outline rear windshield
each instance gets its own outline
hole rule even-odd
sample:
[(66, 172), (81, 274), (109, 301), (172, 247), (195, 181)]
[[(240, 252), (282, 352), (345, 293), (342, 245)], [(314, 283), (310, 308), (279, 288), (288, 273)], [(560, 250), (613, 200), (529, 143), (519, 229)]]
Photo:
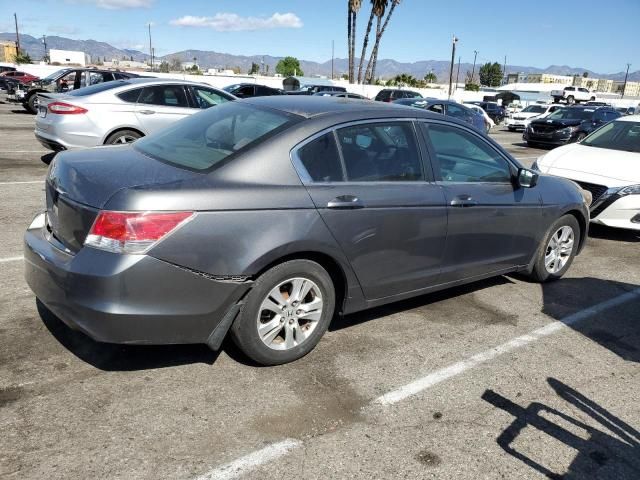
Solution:
[(68, 92), (66, 95), (76, 97), (91, 95), (119, 87), (129, 85), (131, 82), (124, 80), (116, 80), (96, 84)]
[(640, 153), (640, 122), (614, 121), (604, 126), (593, 133), (581, 142), (582, 145), (631, 152)]
[(525, 108), (522, 112), (531, 113), (543, 113), (546, 111), (546, 107), (534, 105), (530, 105)]
[(287, 128), (292, 124), (299, 121), (300, 117), (280, 111), (258, 108), (252, 105), (228, 102), (189, 117), (157, 133), (134, 142), (134, 148), (147, 155), (160, 161), (180, 167), (198, 171), (212, 169), (225, 163), (234, 155), (255, 145), (269, 137)]
[(548, 116), (547, 119), (558, 120), (585, 120), (590, 119), (593, 115), (595, 111), (594, 109), (568, 108), (562, 108), (557, 110)]

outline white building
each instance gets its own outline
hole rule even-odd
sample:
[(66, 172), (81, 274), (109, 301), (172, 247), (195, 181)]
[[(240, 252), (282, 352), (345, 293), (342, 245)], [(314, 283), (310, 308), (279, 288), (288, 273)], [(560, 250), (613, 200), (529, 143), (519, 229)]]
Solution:
[(49, 52), (50, 64), (71, 65), (76, 65), (85, 66), (91, 63), (91, 57), (87, 54), (83, 52), (79, 51), (68, 51), (62, 50), (50, 49)]

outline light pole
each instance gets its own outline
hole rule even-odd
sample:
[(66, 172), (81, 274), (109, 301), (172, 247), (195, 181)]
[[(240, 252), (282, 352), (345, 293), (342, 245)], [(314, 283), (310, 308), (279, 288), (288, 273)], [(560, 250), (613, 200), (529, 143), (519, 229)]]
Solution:
[(151, 31), (151, 23), (148, 23), (149, 46), (150, 66), (151, 72), (153, 72), (154, 63), (153, 54), (152, 42)]
[(453, 75), (453, 70), (455, 61), (455, 57), (456, 45), (459, 39), (455, 37), (455, 35), (454, 34), (452, 41), (452, 48), (451, 63), (450, 68), (449, 89), (449, 94), (448, 96), (450, 100), (450, 98), (452, 93)]
[(474, 79), (476, 62), (478, 51), (475, 51), (474, 49), (474, 61), (472, 70), (471, 83), (474, 83)]
[(629, 69), (631, 65), (630, 63), (627, 63), (627, 67), (626, 71), (625, 78), (622, 91), (621, 99), (624, 98), (627, 82)]
[(459, 56), (458, 64), (457, 68), (456, 77), (455, 87), (454, 91), (457, 91), (459, 78), (460, 69), (461, 57)]
[(42, 40), (42, 41), (44, 45), (44, 56), (43, 60), (47, 63), (48, 63), (47, 58), (47, 48), (46, 39), (46, 35), (43, 35)]

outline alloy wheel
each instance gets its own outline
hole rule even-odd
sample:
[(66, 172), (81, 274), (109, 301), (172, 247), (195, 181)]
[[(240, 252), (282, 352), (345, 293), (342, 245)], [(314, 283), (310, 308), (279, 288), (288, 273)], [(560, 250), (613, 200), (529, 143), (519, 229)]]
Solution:
[(126, 134), (118, 137), (114, 139), (113, 144), (126, 144), (134, 142), (138, 138), (131, 135), (126, 135)]
[(257, 323), (258, 334), (263, 343), (270, 348), (276, 350), (289, 350), (301, 344), (310, 336), (317, 326), (322, 316), (323, 308), (323, 300), (321, 291), (317, 284), (308, 278), (296, 277), (284, 281), (271, 290), (262, 302), (258, 312)]
[(571, 257), (574, 244), (574, 230), (569, 226), (563, 226), (556, 231), (551, 237), (545, 251), (544, 265), (548, 273), (555, 274), (562, 270)]

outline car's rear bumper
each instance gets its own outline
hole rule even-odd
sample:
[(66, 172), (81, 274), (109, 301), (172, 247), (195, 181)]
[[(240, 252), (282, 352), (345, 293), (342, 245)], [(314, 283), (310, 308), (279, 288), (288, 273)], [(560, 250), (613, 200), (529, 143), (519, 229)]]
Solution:
[(62, 251), (47, 239), (46, 227), (26, 230), (24, 239), (25, 275), (28, 284), (41, 302), (68, 326), (83, 332), (95, 340), (108, 343), (150, 344), (207, 343), (216, 328), (227, 313), (234, 310), (238, 302), (252, 285), (251, 281), (238, 282), (213, 280), (209, 276), (162, 261), (147, 255), (120, 255), (86, 247), (74, 255)]

